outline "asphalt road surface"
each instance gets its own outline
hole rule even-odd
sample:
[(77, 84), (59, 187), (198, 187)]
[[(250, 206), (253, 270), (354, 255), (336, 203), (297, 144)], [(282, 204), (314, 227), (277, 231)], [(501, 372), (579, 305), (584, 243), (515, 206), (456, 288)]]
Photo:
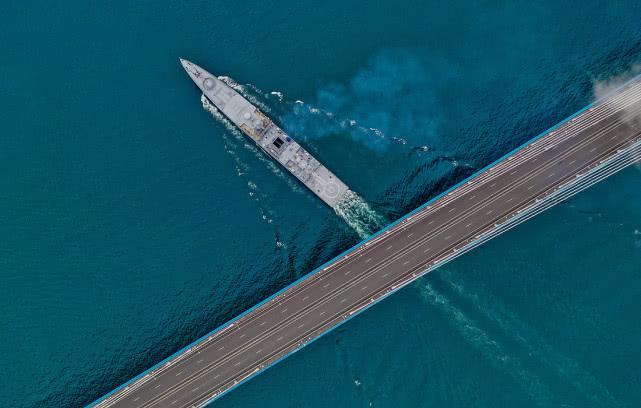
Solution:
[(554, 192), (566, 188), (605, 160), (619, 160), (620, 150), (641, 144), (641, 78), (628, 84), (614, 95), (596, 104), (527, 145), (367, 242), (352, 250), (322, 269), (192, 346), (187, 350), (158, 366), (94, 404), (99, 407), (139, 408), (156, 407), (190, 407), (203, 405), (324, 333), (375, 302), (425, 273), (454, 258), (485, 238), (491, 237), (500, 226), (536, 207)]

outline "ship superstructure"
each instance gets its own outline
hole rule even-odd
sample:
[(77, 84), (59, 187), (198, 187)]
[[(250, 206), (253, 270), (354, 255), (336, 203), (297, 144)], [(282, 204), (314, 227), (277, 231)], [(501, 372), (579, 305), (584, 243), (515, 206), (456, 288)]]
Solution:
[(214, 75), (193, 63), (181, 58), (181, 64), (194, 82), (201, 90), (207, 99), (245, 134), (250, 138), (265, 152), (283, 166), (322, 200), (331, 207), (335, 209), (349, 194), (350, 190), (344, 183), (281, 129), (269, 118), (240, 94)]

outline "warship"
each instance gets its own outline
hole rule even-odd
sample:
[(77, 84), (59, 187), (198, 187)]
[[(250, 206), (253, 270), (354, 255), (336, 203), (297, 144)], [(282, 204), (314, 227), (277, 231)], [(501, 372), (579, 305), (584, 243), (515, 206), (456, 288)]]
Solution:
[(252, 140), (268, 155), (279, 163), (315, 194), (325, 203), (335, 210), (349, 197), (354, 195), (346, 184), (342, 181), (295, 141), (262, 112), (239, 93), (217, 77), (199, 66), (185, 59), (180, 58), (180, 62), (187, 73), (209, 102), (226, 117), (248, 137)]

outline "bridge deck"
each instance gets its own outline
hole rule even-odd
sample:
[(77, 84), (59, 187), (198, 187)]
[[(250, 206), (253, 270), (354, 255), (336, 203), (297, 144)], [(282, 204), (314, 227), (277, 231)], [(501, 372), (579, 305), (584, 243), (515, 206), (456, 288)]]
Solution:
[(641, 78), (629, 83), (608, 98), (599, 102), (460, 185), (455, 189), (370, 240), (348, 252), (335, 261), (172, 358), (97, 403), (97, 407), (187, 407), (203, 405), (339, 324), (383, 297), (501, 231), (501, 227), (534, 209), (560, 189), (567, 188), (607, 160), (623, 162), (621, 149), (635, 149), (641, 145)]

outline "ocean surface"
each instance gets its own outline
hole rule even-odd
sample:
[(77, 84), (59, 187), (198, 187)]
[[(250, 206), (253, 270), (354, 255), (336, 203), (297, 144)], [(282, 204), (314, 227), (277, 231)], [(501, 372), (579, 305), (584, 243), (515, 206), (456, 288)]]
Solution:
[[(641, 70), (641, 4), (637, 1), (478, 1), (310, 2), (269, 0), (246, 2), (183, 1), (93, 2), (75, 0), (60, 2), (3, 2), (0, 23), (0, 407), (80, 407), (96, 399), (358, 242), (372, 228), (362, 216), (391, 222), (594, 100), (596, 94)], [(641, 167), (632, 167), (423, 278), (212, 404), (221, 407), (637, 407), (641, 396)], [(202, 108), (199, 93), (180, 67), (179, 55), (227, 77), (360, 195), (370, 210), (340, 218), (231, 129)]]

